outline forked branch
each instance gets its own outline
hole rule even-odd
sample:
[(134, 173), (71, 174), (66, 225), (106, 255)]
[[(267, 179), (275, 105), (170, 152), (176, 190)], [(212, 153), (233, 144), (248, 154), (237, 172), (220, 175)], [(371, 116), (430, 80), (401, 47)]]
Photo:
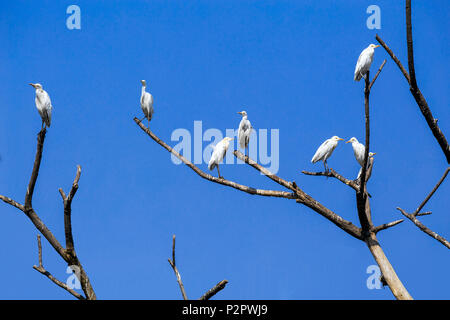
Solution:
[(84, 299), (95, 300), (96, 296), (89, 279), (82, 266), (75, 252), (74, 248), (71, 223), (71, 203), (78, 187), (78, 183), (81, 173), (81, 169), (78, 165), (76, 177), (71, 190), (67, 197), (61, 189), (59, 189), (64, 201), (64, 218), (66, 241), (66, 248), (63, 247), (53, 234), (43, 222), (35, 211), (32, 206), (32, 200), (35, 186), (39, 172), (42, 156), (46, 132), (45, 128), (38, 133), (36, 154), (32, 172), (25, 197), (25, 204), (23, 205), (10, 198), (0, 195), (0, 199), (6, 203), (15, 207), (20, 210), (29, 218), (36, 228), (47, 240), (54, 249), (69, 266), (76, 266), (80, 272), (76, 274), (86, 297), (84, 297), (79, 294), (74, 294), (74, 291), (48, 273), (42, 265), (42, 253), (40, 237), (38, 239), (38, 245), (40, 261), (40, 265), (33, 268), (46, 276), (59, 286), (63, 288), (76, 297), (80, 299)]
[[(173, 235), (172, 250), (172, 259), (169, 258), (168, 261), (172, 268), (175, 274), (184, 300), (188, 300), (181, 277), (181, 276), (176, 266), (175, 253), (175, 241), (176, 237), (177, 236)], [(213, 296), (223, 289), (224, 289), (226, 285), (229, 282), (226, 280), (222, 280), (216, 285), (211, 289), (206, 292), (199, 300), (208, 300)]]

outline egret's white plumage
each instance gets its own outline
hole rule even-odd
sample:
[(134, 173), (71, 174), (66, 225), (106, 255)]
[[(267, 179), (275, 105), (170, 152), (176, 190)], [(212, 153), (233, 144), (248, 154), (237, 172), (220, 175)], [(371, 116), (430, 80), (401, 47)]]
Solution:
[(209, 162), (208, 167), (209, 170), (213, 170), (216, 166), (217, 167), (219, 178), (222, 178), (220, 174), (219, 165), (222, 161), (225, 156), (227, 151), (229, 147), (229, 142), (233, 140), (233, 138), (227, 137), (225, 137), (218, 143), (214, 147), (214, 149)]
[(248, 120), (246, 111), (240, 111), (242, 112), (238, 112), (238, 114), (242, 114), (242, 118), (239, 125), (238, 132), (238, 139), (240, 147), (245, 151), (248, 147), (251, 133), (252, 131), (252, 127), (250, 121)]
[(327, 159), (331, 156), (339, 141), (344, 139), (337, 137), (339, 136), (334, 136), (322, 143), (319, 148), (318, 148), (311, 161), (313, 163), (315, 163), (319, 161), (323, 161), (324, 165), (326, 171), (328, 171), (327, 164)]
[(36, 107), (42, 119), (42, 127), (47, 126), (45, 127), (50, 127), (51, 123), (52, 111), (52, 106), (50, 98), (47, 92), (43, 89), (41, 84), (37, 83), (36, 84), (30, 83), (30, 85), (34, 87), (36, 95), (35, 100)]
[[(353, 137), (348, 141), (345, 143), (351, 143), (354, 153), (354, 155), (358, 163), (360, 164), (361, 168), (358, 174), (357, 178), (358, 180), (361, 174), (362, 168), (364, 166), (364, 162), (365, 146), (358, 141), (355, 137)], [(370, 152), (369, 153), (369, 160), (377, 153)]]
[(378, 45), (370, 44), (369, 46), (362, 51), (358, 59), (355, 69), (354, 75), (354, 79), (355, 81), (359, 81), (363, 76), (364, 78), (366, 74), (369, 70), (373, 60), (374, 53), (374, 49), (380, 46)]
[(351, 143), (354, 153), (354, 155), (357, 161), (360, 164), (361, 168), (364, 164), (364, 160), (365, 146), (358, 141), (355, 137), (353, 137), (348, 141), (345, 143)]
[(145, 117), (148, 121), (148, 124), (152, 118), (153, 112), (154, 114), (153, 103), (153, 96), (148, 92), (146, 92), (146, 82), (145, 80), (141, 80), (142, 85), (140, 102), (142, 111), (143, 111)]

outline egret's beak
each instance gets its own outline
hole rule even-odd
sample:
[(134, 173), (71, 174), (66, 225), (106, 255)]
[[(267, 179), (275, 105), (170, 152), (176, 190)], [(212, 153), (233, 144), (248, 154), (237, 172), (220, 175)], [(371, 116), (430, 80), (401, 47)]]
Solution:
[(372, 153), (372, 156), (376, 155), (376, 153)]
[(33, 83), (29, 83), (29, 85), (33, 86), (35, 89), (35, 85)]
[(350, 143), (352, 141), (350, 140), (346, 142), (344, 143)]
[(340, 138), (337, 139), (340, 141), (344, 141), (344, 139)]
[(236, 113), (242, 115), (242, 112), (238, 112)]
[(376, 48), (380, 47), (380, 45), (376, 45), (376, 46), (373, 47)]

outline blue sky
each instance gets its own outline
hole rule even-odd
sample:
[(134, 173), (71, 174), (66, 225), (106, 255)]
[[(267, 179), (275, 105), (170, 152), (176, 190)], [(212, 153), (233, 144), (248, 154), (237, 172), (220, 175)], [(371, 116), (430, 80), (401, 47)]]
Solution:
[[(177, 235), (177, 263), (189, 298), (196, 298), (224, 278), (230, 282), (217, 299), (393, 299), (390, 289), (370, 290), (366, 287), (367, 267), (376, 263), (366, 247), (308, 208), (289, 200), (252, 196), (202, 179), (185, 166), (172, 164), (169, 153), (147, 137), (131, 119), (139, 115), (140, 79), (146, 79), (155, 100), (155, 114), (150, 128), (169, 144), (172, 131), (178, 128), (193, 130), (194, 120), (201, 120), (204, 128), (237, 128), (240, 118), (235, 112), (245, 109), (255, 128), (280, 129), (280, 177), (295, 181), (306, 192), (337, 213), (358, 225), (354, 192), (335, 180), (301, 175), (300, 170), (322, 170), (322, 165), (309, 162), (319, 144), (333, 135), (364, 140), (363, 82), (353, 82), (354, 65), (362, 49), (373, 43), (377, 32), (407, 66), (403, 1), (354, 1), (89, 1), (2, 1), (0, 13), (0, 56), (2, 111), (0, 122), (0, 194), (23, 201), (36, 149), (36, 136), (42, 124), (34, 104), (34, 90), (27, 83), (41, 82), (53, 101), (53, 121), (47, 135), (42, 163), (33, 201), (34, 208), (56, 237), (64, 244), (62, 201), (57, 188), (70, 189), (78, 163), (83, 167), (80, 188), (73, 203), (73, 228), (76, 250), (100, 299), (181, 299), (181, 295), (169, 262), (172, 233)], [(369, 184), (373, 220), (376, 225), (402, 218), (396, 206), (412, 212), (436, 183), (448, 164), (421, 115), (400, 71), (381, 47), (375, 53), (372, 71), (386, 58), (388, 62), (371, 92), (371, 151), (377, 152), (374, 170)], [(441, 127), (449, 139), (449, 31), (448, 1), (413, 1), (413, 20), (416, 72), (419, 85)], [(448, 299), (450, 257), (446, 248), (417, 229), (409, 220), (378, 235), (381, 245), (412, 297), (420, 299)], [(36, 229), (20, 211), (0, 202), (2, 229), (0, 236), (0, 258), (3, 277), (0, 299), (69, 299), (73, 297), (31, 268), (37, 261)], [(428, 227), (449, 238), (448, 196), (450, 188), (447, 180), (424, 208), (434, 213), (421, 219)], [(279, 186), (246, 165), (223, 165), (220, 172), (228, 179), (255, 187), (281, 190)], [(328, 164), (349, 179), (355, 177), (359, 169), (350, 145), (339, 144)], [(45, 268), (64, 282), (66, 266), (44, 239), (43, 254)], [(76, 3), (81, 9), (81, 30), (66, 29), (66, 7)], [(381, 30), (368, 30), (366, 8), (373, 3), (381, 7)]]

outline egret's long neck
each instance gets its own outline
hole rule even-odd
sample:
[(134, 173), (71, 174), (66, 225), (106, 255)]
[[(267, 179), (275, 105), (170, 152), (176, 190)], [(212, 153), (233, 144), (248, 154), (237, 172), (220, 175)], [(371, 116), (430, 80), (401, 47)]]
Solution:
[(143, 85), (141, 91), (141, 96), (143, 96), (146, 91), (146, 85)]
[(245, 115), (241, 118), (244, 120), (247, 120), (247, 115)]

